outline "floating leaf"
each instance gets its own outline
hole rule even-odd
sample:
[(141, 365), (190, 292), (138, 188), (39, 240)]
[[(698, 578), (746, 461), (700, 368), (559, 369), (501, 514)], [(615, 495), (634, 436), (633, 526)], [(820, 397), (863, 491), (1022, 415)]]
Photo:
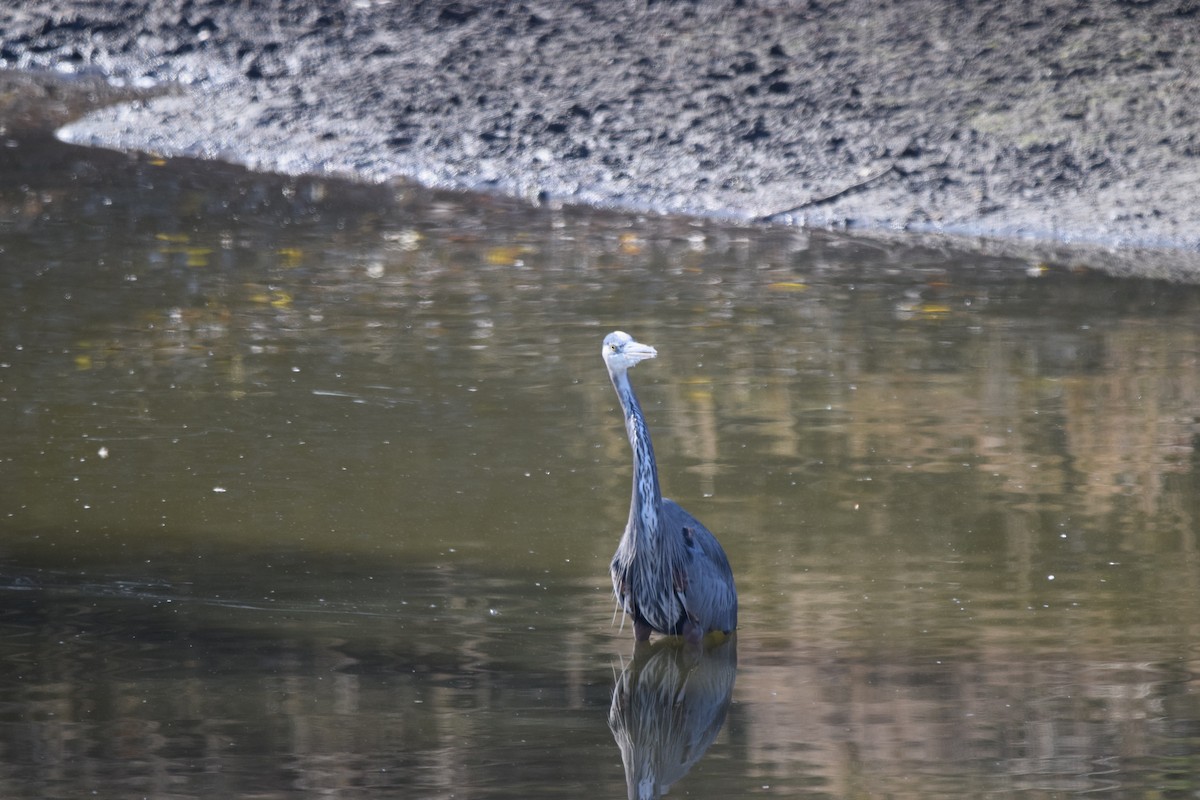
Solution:
[(775, 282), (768, 285), (768, 289), (772, 291), (787, 292), (802, 292), (808, 289), (808, 285), (801, 282), (782, 281), (784, 282)]
[(269, 292), (258, 292), (249, 296), (249, 300), (254, 303), (262, 305), (269, 305), (276, 308), (284, 308), (289, 307), (293, 304), (293, 299), (292, 295), (281, 290), (272, 290)]
[(533, 248), (527, 245), (504, 245), (491, 248), (485, 253), (485, 259), (488, 264), (500, 266), (503, 265), (514, 265), (520, 261), (521, 257), (529, 253), (533, 252)]
[(286, 268), (293, 268), (297, 266), (302, 262), (303, 256), (303, 251), (297, 248), (289, 248), (281, 248), (276, 251), (280, 258), (281, 265)]

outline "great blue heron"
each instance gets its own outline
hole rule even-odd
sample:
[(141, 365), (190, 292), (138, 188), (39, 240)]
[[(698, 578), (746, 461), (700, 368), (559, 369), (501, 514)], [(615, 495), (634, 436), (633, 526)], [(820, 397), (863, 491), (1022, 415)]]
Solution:
[(628, 378), (628, 368), (657, 355), (655, 348), (638, 342), (624, 332), (614, 331), (604, 338), (602, 353), (611, 380), (622, 405), (633, 456), (632, 500), (628, 522), (611, 564), (614, 592), (621, 608), (632, 618), (636, 641), (648, 641), (651, 632), (683, 636), (689, 643), (698, 643), (710, 631), (732, 632), (737, 625), (737, 598), (732, 571), (721, 545), (709, 530), (675, 502), (662, 497), (653, 448), (644, 415)]

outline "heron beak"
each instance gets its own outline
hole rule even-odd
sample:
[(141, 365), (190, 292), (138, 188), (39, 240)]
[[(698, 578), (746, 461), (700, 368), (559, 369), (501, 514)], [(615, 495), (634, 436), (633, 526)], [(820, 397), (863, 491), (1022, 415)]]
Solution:
[(657, 357), (657, 352), (654, 347), (634, 341), (627, 343), (623, 353), (634, 363), (645, 359)]

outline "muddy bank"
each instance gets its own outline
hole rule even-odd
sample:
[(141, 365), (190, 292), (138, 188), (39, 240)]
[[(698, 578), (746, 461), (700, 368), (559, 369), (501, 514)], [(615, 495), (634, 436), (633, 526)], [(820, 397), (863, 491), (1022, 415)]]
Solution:
[(934, 0), (785, 3), (546, 3), (388, 2), (226, 3), (221, 0), (42, 0), (0, 10), (0, 56), (8, 67), (103, 75), (133, 88), (177, 84), (178, 92), (100, 110), (64, 129), (67, 140), (109, 147), (223, 159), (260, 169), (354, 175), (371, 180), (412, 178), (427, 184), (500, 191), (544, 202), (582, 203), (789, 223), (980, 235), (1063, 244), (1177, 248), (1171, 258), (1186, 263), (1200, 246), (1200, 77), (1199, 13), (1190, 3), (1085, 4), (1045, 0), (996, 6)]

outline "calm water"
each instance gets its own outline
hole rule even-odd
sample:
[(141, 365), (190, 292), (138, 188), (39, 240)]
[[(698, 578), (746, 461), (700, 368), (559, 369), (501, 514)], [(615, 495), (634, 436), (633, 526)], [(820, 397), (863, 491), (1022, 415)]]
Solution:
[[(20, 139), (0, 151), (0, 791), (6, 797), (626, 797), (627, 786), (694, 797), (1196, 796), (1200, 791), (1200, 494), (1198, 490), (1200, 289), (833, 236), (515, 206), (506, 202), (249, 175), (229, 168), (98, 153)], [(738, 638), (698, 658), (666, 643), (634, 655), (631, 626), (615, 624), (606, 567), (628, 512), (629, 457), (618, 408), (598, 353), (603, 334), (619, 327), (658, 347), (661, 356), (632, 373), (656, 438), (664, 488), (719, 534), (733, 562), (743, 603)]]

